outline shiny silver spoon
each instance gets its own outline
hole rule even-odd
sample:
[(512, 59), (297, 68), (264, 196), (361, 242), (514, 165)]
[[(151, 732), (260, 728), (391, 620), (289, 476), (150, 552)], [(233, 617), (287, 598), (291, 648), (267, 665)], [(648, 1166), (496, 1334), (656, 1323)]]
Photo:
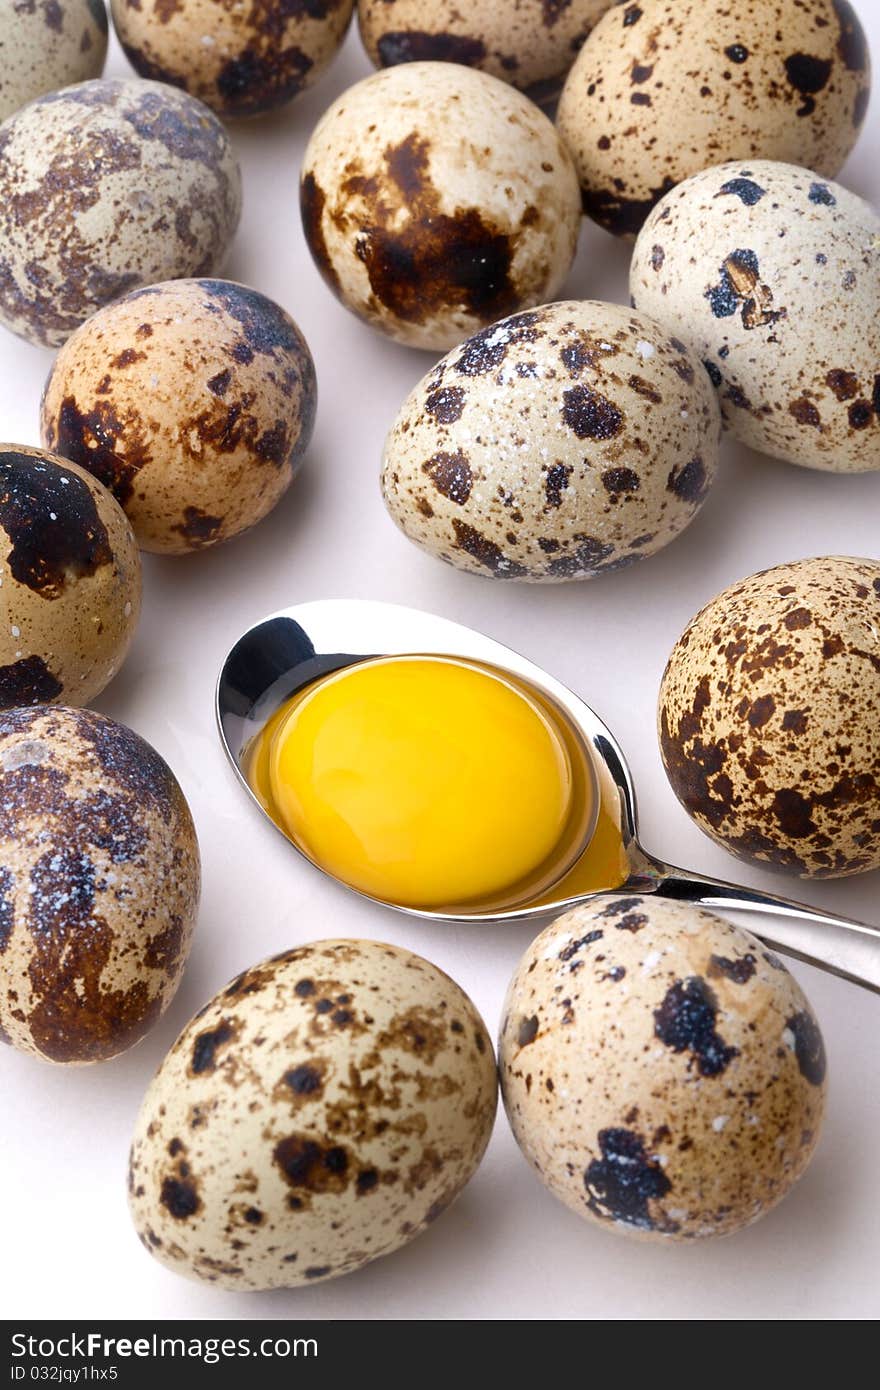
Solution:
[[(510, 672), (536, 688), (568, 716), (591, 752), (597, 793), (612, 810), (619, 835), (623, 869), (619, 881), (591, 892), (565, 893), (566, 876), (540, 902), (493, 913), (424, 911), (378, 900), (405, 913), (434, 920), (470, 922), (541, 919), (607, 893), (651, 893), (712, 908), (762, 912), (774, 920), (756, 931), (763, 941), (783, 953), (880, 993), (880, 929), (847, 918), (831, 916), (799, 902), (676, 868), (649, 854), (638, 842), (635, 789), (623, 753), (607, 727), (582, 700), (532, 662), (477, 631), (431, 614), (381, 602), (358, 600), (323, 600), (297, 605), (274, 614), (247, 630), (232, 648), (222, 667), (216, 691), (216, 712), (221, 741), (242, 787), (272, 824), (276, 824), (253, 791), (243, 768), (248, 745), (288, 697), (320, 677), (369, 657), (411, 654), (459, 656)], [(300, 847), (289, 841), (298, 854), (310, 861)]]

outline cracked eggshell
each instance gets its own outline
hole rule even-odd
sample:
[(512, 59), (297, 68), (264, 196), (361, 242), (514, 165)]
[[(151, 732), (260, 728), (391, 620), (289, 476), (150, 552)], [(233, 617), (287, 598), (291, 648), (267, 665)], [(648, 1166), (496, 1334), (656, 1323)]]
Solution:
[(538, 582), (580, 579), (624, 566), (657, 552), (685, 529), (701, 507), (717, 467), (721, 429), (715, 394), (699, 360), (649, 318), (617, 305), (569, 300), (519, 314), (479, 332), (444, 358), (415, 389), (402, 408), (385, 444), (382, 487), (387, 509), (405, 534), (429, 553), (471, 573)]
[(101, 75), (108, 47), (108, 20), (104, 0), (42, 0), (5, 0), (0, 7), (0, 122), (38, 96)]
[(215, 273), (224, 258), (241, 214), (241, 188), (238, 164), (222, 125), (202, 103), (166, 85), (138, 80), (99, 79), (35, 100), (0, 126), (0, 184), (5, 192), (0, 207), (0, 323), (30, 342), (58, 347), (91, 313), (135, 287), (168, 278)]
[(380, 68), (418, 60), (446, 61), (476, 67), (524, 91), (536, 101), (546, 101), (554, 97), (589, 32), (613, 0), (494, 0), (473, 0), (463, 9), (453, 0), (362, 0), (358, 0), (358, 17), (361, 36), (372, 62)]
[(225, 541), (257, 523), (277, 504), (295, 476), (313, 431), (317, 393), (314, 366), (308, 346), (292, 318), (272, 300), (249, 288), (225, 280), (176, 280), (134, 292), (90, 318), (64, 345), (47, 380), (41, 411), (41, 433), (46, 445), (88, 469), (106, 484), (126, 511), (143, 550), (181, 554)]
[(71, 705), (87, 704), (103, 690), (123, 663), (138, 622), (141, 598), (141, 567), (138, 549), (129, 523), (109, 492), (85, 470), (35, 448), (0, 444), (0, 708), (61, 701)]
[(181, 87), (225, 117), (254, 116), (285, 105), (314, 83), (337, 53), (350, 23), (355, 0), (261, 0), (257, 3), (220, 4), (215, 0), (110, 0), (114, 26), (130, 62), (141, 76)]
[(549, 1191), (581, 1216), (618, 1233), (651, 1239), (678, 1240), (729, 1234), (757, 1220), (783, 1198), (805, 1170), (820, 1134), (825, 1098), (826, 1059), (821, 1033), (806, 997), (782, 963), (748, 933), (695, 906), (642, 896), (608, 899), (570, 911), (547, 928), (527, 950), (509, 986), (499, 1047), (502, 1096), (517, 1143)]
[(667, 196), (645, 224), (635, 247), (629, 284), (635, 304), (684, 338), (703, 359), (718, 389), (724, 420), (737, 439), (764, 453), (808, 467), (837, 472), (861, 472), (880, 468), (880, 217), (867, 203), (838, 185), (796, 166), (753, 161), (710, 169), (690, 179)]
[(130, 1206), (139, 1237), (148, 1251), (178, 1274), (241, 1290), (296, 1286), (341, 1275), (399, 1248), (424, 1230), (456, 1196), (475, 1172), (490, 1137), (496, 1109), (497, 1085), (492, 1043), (472, 1002), (444, 972), (407, 950), (372, 941), (326, 940), (293, 949), (243, 973), (216, 996), (184, 1029), (149, 1086), (134, 1133), (129, 1174)]
[(110, 1059), (139, 1041), (159, 1017), (176, 993), (188, 954), (199, 898), (199, 851), (192, 819), (180, 786), (161, 757), (131, 730), (93, 711), (58, 706), (0, 711), (0, 1040), (24, 1052), (57, 1063), (88, 1063)]
[(301, 206), (305, 236), (316, 264), (336, 297), (368, 323), (407, 345), (442, 351), (497, 317), (548, 299), (559, 288), (573, 261), (581, 217), (579, 191), (571, 161), (548, 118), (525, 96), (489, 75), (450, 62), (406, 63), (372, 75), (345, 92), (327, 111), (309, 140), (302, 171)]
[(695, 616), (673, 648), (660, 687), (658, 721), (661, 752), (672, 789), (701, 830), (744, 861), (774, 866), (805, 877), (836, 877), (880, 868), (880, 565), (878, 561), (833, 556), (793, 561), (753, 575), (726, 589)]
[(849, 0), (639, 0), (638, 4), (623, 1), (602, 18), (584, 45), (568, 77), (559, 105), (557, 125), (576, 162), (586, 213), (614, 234), (633, 237), (663, 193), (703, 168), (729, 160), (773, 159), (799, 162), (830, 178), (837, 174), (857, 139), (867, 110), (871, 77), (867, 41)]

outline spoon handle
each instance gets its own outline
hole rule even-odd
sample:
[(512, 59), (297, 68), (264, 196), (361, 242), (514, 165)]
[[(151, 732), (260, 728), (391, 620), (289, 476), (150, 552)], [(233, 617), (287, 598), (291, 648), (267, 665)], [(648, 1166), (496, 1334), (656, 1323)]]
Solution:
[(638, 880), (647, 888), (644, 878), (648, 878), (658, 896), (699, 904), (709, 908), (759, 912), (773, 918), (772, 924), (762, 925), (754, 933), (768, 945), (789, 956), (880, 994), (880, 929), (853, 919), (829, 915), (798, 901), (713, 879), (666, 865), (658, 865)]

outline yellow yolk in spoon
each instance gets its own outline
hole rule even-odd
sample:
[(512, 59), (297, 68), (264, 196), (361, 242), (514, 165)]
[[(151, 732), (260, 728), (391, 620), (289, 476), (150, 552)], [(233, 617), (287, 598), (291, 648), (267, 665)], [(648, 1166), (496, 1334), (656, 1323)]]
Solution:
[(315, 682), (276, 714), (259, 739), (250, 772), (252, 785), (290, 838), (322, 868), (353, 887), (385, 901), (426, 910), (504, 905), (535, 896), (564, 872), (583, 848), (592, 803), (577, 749), (545, 703), (525, 687), (494, 669), (448, 657), (406, 656), (365, 660)]

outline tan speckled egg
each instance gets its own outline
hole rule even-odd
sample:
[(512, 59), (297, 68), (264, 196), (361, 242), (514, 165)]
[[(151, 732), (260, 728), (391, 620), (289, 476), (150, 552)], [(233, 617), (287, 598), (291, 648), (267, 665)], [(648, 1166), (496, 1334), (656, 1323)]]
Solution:
[(287, 104), (318, 78), (338, 51), (352, 16), (354, 0), (260, 0), (256, 3), (231, 3), (227, 0), (110, 0), (115, 29), (131, 63), (142, 76), (182, 87), (225, 117), (254, 116)]
[(716, 471), (721, 429), (714, 391), (698, 359), (646, 317), (618, 305), (571, 300), (540, 307), (486, 328), (452, 351), (418, 385), (403, 406), (385, 444), (382, 489), (390, 515), (407, 536), (431, 554), (472, 573), (537, 582), (581, 579), (622, 567), (655, 553), (678, 535), (698, 513)]
[(358, 0), (358, 18), (361, 36), (374, 65), (384, 67), (423, 59), (453, 62), (478, 68), (527, 92), (533, 99), (543, 101), (554, 97), (590, 30), (614, 0), (469, 0), (465, 7), (453, 0), (371, 0)]
[(85, 705), (102, 691), (123, 664), (140, 615), (141, 567), (138, 549), (129, 523), (109, 492), (86, 471), (44, 451), (18, 445), (0, 445), (0, 709), (62, 700), (67, 705)]
[(215, 273), (224, 258), (241, 214), (241, 189), (238, 163), (221, 123), (202, 103), (164, 84), (135, 80), (97, 79), (33, 101), (0, 126), (0, 323), (31, 342), (57, 346), (94, 311), (135, 287), (163, 279)]
[(129, 1172), (130, 1206), (140, 1239), (149, 1252), (175, 1272), (240, 1291), (300, 1285), (348, 1273), (398, 1248), (422, 1232), (458, 1194), (476, 1170), (490, 1137), (496, 1109), (497, 1083), (492, 1045), (481, 1018), (464, 992), (437, 967), (404, 949), (371, 941), (325, 940), (288, 951), (245, 972), (217, 994), (184, 1029), (150, 1085), (136, 1125)]
[(562, 283), (574, 257), (581, 215), (577, 181), (571, 161), (548, 118), (527, 97), (487, 74), (457, 64), (422, 62), (390, 67), (354, 85), (331, 106), (313, 132), (305, 154), (300, 191), (303, 223), (310, 251), (327, 284), (348, 308), (393, 338), (410, 345), (442, 351), (496, 318), (550, 298)]
[(776, 866), (804, 877), (838, 877), (880, 867), (880, 561), (823, 556), (790, 562), (751, 576), (725, 590), (697, 614), (674, 646), (661, 684), (658, 717), (661, 752), (670, 784), (687, 811), (705, 833), (743, 860)]
[(47, 706), (0, 711), (0, 1040), (26, 1053), (57, 1063), (89, 1063), (111, 1059), (140, 1040), (173, 999), (185, 966), (198, 907), (200, 879), (198, 843), (189, 809), (175, 777), (155, 750), (129, 729), (94, 711)]
[(649, 1239), (681, 1240), (730, 1234), (754, 1222), (784, 1197), (805, 1170), (819, 1136), (825, 1100), (826, 1057), (821, 1033), (805, 996), (783, 964), (752, 935), (693, 905), (640, 896), (603, 899), (560, 916), (531, 944), (517, 968), (507, 994), (499, 1046), (501, 1087), (508, 1118), (520, 1148), (548, 1189), (575, 1212), (618, 1233)]
[(587, 214), (616, 235), (634, 236), (657, 201), (677, 183), (704, 168), (729, 160), (775, 159), (801, 163), (830, 178), (837, 174), (858, 137), (868, 106), (871, 76), (866, 36), (848, 0), (623, 0), (594, 27), (570, 73), (559, 104), (558, 127), (575, 160)]
[(4, 0), (0, 7), (0, 122), (38, 96), (101, 75), (106, 57), (108, 40), (108, 19), (104, 0)]
[(317, 395), (313, 362), (307, 344), (289, 314), (261, 293), (232, 282), (204, 279), (175, 281), (137, 291), (94, 315), (65, 343), (50, 374), (42, 401), (41, 432), (47, 446), (87, 468), (111, 489), (128, 514), (141, 547), (151, 552), (181, 553), (223, 542), (257, 523), (275, 506), (294, 478), (312, 433)]
[(795, 166), (755, 161), (712, 168), (685, 182), (665, 198), (642, 229), (635, 248), (630, 281), (634, 303), (685, 339), (704, 361), (718, 391), (725, 422), (736, 437), (757, 450), (808, 467), (839, 472), (859, 472), (880, 468), (880, 217), (870, 206), (841, 186)]

